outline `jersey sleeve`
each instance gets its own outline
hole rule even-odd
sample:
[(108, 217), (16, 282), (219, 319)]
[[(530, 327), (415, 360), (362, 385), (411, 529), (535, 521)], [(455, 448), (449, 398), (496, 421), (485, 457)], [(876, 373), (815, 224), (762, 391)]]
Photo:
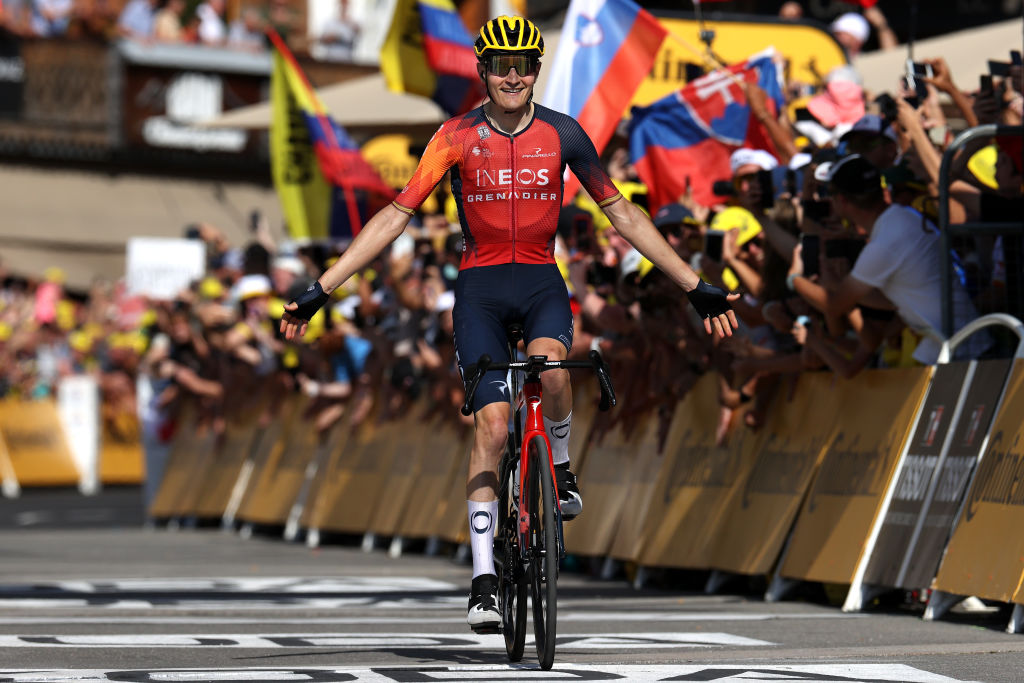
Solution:
[(457, 127), (452, 119), (442, 125), (430, 140), (412, 178), (393, 202), (394, 206), (405, 213), (412, 214), (427, 198), (448, 171), (457, 161), (457, 152), (461, 144), (457, 135)]
[(621, 198), (621, 194), (605, 171), (592, 141), (579, 123), (570, 117), (566, 117), (567, 122), (563, 128), (563, 158), (589, 195), (602, 208), (611, 204)]

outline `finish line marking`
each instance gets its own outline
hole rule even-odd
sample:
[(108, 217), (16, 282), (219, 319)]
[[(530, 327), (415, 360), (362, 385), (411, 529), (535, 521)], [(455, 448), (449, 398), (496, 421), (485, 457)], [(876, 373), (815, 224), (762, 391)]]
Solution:
[[(203, 648), (207, 647), (265, 649), (290, 648), (358, 648), (363, 650), (428, 649), (459, 650), (505, 649), (502, 635), (458, 635), (402, 633), (320, 634), (297, 633), (293, 634), (214, 634), (192, 635), (170, 634), (80, 635), (0, 635), (0, 648)], [(717, 646), (771, 646), (770, 642), (725, 633), (705, 632), (683, 633), (653, 633), (563, 635), (556, 638), (558, 649), (595, 651), (606, 650), (615, 651), (645, 649), (690, 648)], [(532, 636), (527, 636), (527, 642), (532, 643)]]
[(900, 664), (820, 664), (785, 666), (778, 665), (748, 666), (725, 664), (693, 665), (576, 665), (556, 663), (552, 671), (542, 672), (533, 665), (477, 665), (410, 667), (397, 666), (371, 667), (278, 668), (110, 670), (106, 669), (28, 669), (0, 670), (0, 679), (14, 683), (34, 683), (130, 681), (144, 683), (167, 683), (205, 681), (261, 681), (268, 683), (303, 681), (314, 683), (332, 681), (428, 681), (447, 682), (493, 680), (597, 681), (603, 680), (656, 681), (701, 681), (705, 682), (739, 680), (756, 682), (801, 681), (856, 682), (959, 683), (959, 680)]

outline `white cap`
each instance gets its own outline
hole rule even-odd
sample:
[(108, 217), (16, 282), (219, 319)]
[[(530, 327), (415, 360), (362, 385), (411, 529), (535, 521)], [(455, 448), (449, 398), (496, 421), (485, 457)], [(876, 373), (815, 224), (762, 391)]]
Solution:
[(788, 167), (791, 170), (796, 170), (812, 162), (812, 155), (804, 152), (801, 152), (794, 155), (789, 162)]
[(272, 268), (283, 270), (298, 276), (306, 275), (306, 270), (305, 265), (301, 259), (296, 256), (279, 256), (273, 260)]
[(870, 26), (867, 20), (860, 14), (853, 12), (843, 14), (833, 21), (830, 28), (833, 33), (842, 32), (849, 34), (862, 43), (866, 41), (870, 34)]
[(258, 274), (249, 274), (241, 277), (235, 284), (233, 288), (234, 298), (239, 301), (258, 296), (269, 296), (272, 291), (272, 286), (269, 278), (264, 275)]
[(756, 150), (748, 148), (739, 148), (733, 152), (730, 158), (730, 167), (733, 174), (740, 168), (747, 165), (756, 165), (763, 170), (772, 170), (778, 166), (778, 162), (775, 157), (765, 150)]

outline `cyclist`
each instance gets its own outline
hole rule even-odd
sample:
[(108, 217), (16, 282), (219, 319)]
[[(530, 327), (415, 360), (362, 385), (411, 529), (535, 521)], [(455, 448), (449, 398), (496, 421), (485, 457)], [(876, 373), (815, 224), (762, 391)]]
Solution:
[[(287, 305), (280, 327), (288, 339), (304, 333), (308, 319), (327, 302), (329, 293), (366, 265), (403, 232), (412, 215), (448, 171), (465, 238), (453, 309), (457, 362), (465, 380), (476, 372), (472, 365), (484, 352), (497, 360), (506, 352), (506, 326), (513, 321), (523, 323), (527, 353), (563, 361), (572, 345), (573, 323), (566, 287), (555, 264), (554, 241), (562, 199), (562, 173), (568, 165), (619, 233), (686, 291), (708, 334), (730, 335), (738, 323), (728, 301), (738, 297), (705, 283), (680, 259), (641, 210), (623, 199), (602, 167), (593, 144), (576, 120), (531, 101), (545, 47), (538, 27), (522, 17), (501, 16), (483, 25), (475, 42), (479, 73), (489, 96), (482, 106), (445, 122), (430, 141), (412, 179), (395, 201), (372, 218), (340, 258), (302, 295)], [(467, 621), (475, 631), (494, 631), (499, 624), (492, 546), (497, 515), (498, 466), (505, 447), (511, 402), (504, 373), (492, 372), (482, 379), (474, 400), (475, 436), (467, 480), (468, 511), (473, 562), (473, 579)], [(572, 398), (567, 370), (555, 370), (543, 374), (544, 424), (552, 447), (560, 505), (565, 519), (578, 515), (583, 505), (574, 476), (567, 467)]]

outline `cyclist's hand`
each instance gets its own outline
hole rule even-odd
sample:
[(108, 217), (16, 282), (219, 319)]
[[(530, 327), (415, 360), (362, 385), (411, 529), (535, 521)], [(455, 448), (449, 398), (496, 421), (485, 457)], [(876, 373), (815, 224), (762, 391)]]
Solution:
[(738, 327), (738, 323), (730, 302), (739, 298), (739, 293), (729, 294), (724, 290), (700, 280), (696, 288), (687, 293), (688, 299), (704, 322), (705, 329), (708, 334), (716, 334), (720, 337), (727, 337), (732, 335), (732, 331)]
[(280, 332), (289, 340), (305, 334), (309, 321), (315, 314), (329, 299), (329, 295), (324, 292), (318, 280), (314, 282), (307, 290), (293, 301), (285, 305), (285, 310), (280, 323)]

